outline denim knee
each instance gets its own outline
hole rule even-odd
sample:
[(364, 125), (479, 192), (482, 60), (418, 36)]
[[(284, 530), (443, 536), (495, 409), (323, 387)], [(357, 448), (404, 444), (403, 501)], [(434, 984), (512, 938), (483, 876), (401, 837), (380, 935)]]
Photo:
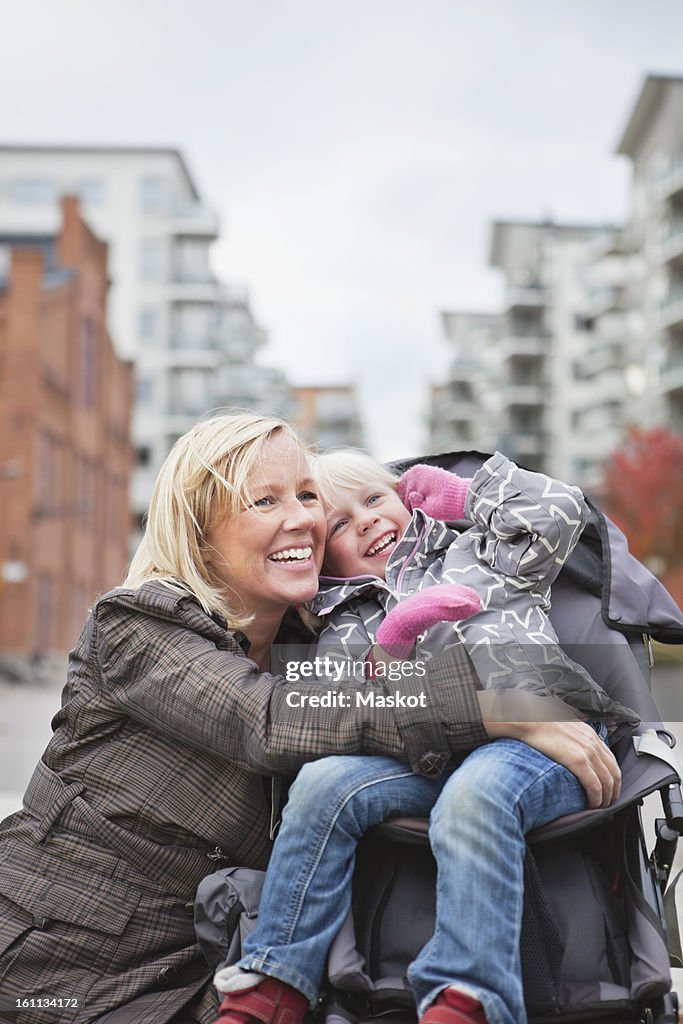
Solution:
[(294, 810), (299, 814), (309, 813), (318, 816), (322, 808), (338, 800), (340, 793), (345, 787), (345, 782), (348, 778), (349, 772), (348, 758), (344, 756), (331, 756), (303, 764), (289, 790), (285, 812), (290, 808), (290, 812)]

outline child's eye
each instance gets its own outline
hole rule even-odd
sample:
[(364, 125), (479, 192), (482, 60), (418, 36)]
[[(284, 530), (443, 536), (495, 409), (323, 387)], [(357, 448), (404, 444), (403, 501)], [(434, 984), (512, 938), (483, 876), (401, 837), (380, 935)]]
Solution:
[(330, 537), (344, 525), (347, 521), (342, 519), (338, 521), (332, 525), (329, 534)]
[(382, 495), (380, 494), (376, 494), (371, 496), (370, 496), (367, 501), (367, 505), (370, 505), (374, 503), (382, 497)]

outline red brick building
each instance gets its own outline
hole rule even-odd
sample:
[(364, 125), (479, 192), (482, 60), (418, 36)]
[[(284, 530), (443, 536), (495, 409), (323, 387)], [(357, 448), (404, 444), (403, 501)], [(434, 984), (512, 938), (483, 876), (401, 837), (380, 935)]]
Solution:
[(63, 224), (58, 237), (0, 238), (6, 254), (9, 248), (8, 277), (0, 291), (0, 654), (34, 657), (65, 653), (76, 640), (94, 596), (121, 581), (127, 560), (130, 525), (128, 490), (133, 453), (129, 435), (133, 384), (132, 365), (116, 357), (106, 328), (107, 246), (92, 233), (80, 216), (77, 200), (69, 197), (62, 201)]

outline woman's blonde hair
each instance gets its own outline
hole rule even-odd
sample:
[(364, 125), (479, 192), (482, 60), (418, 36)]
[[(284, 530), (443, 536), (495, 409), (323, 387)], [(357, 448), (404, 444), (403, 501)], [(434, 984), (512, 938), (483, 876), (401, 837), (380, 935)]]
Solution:
[(331, 505), (333, 492), (341, 489), (352, 489), (366, 484), (383, 483), (395, 489), (399, 477), (381, 463), (368, 454), (358, 449), (334, 449), (309, 457), (313, 474), (317, 488), (324, 503)]
[(248, 476), (257, 464), (268, 440), (283, 433), (305, 449), (292, 427), (284, 421), (244, 411), (232, 411), (203, 420), (177, 440), (160, 469), (151, 499), (144, 535), (130, 565), (124, 586), (136, 589), (149, 580), (160, 580), (171, 588), (184, 593), (191, 590), (206, 612), (223, 614), (232, 628), (243, 628), (250, 620), (229, 606), (222, 586), (208, 566), (206, 540), (207, 533), (219, 518), (238, 514), (248, 496)]

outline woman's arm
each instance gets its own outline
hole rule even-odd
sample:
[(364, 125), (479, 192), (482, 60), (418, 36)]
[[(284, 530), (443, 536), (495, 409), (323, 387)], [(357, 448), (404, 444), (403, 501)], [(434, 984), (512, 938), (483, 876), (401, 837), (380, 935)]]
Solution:
[[(531, 707), (524, 709), (526, 720), (516, 721), (500, 721), (500, 715), (510, 711), (502, 708), (495, 693), (484, 691), (479, 695), (485, 727), (490, 739), (513, 738), (524, 742), (565, 767), (575, 775), (587, 793), (588, 808), (608, 807), (619, 796), (621, 785), (621, 772), (613, 753), (592, 727), (585, 722), (563, 717), (571, 714), (571, 709), (552, 698), (537, 698), (525, 694), (510, 695), (511, 699), (527, 700), (537, 704), (532, 713)], [(538, 703), (546, 701), (547, 709), (545, 713)], [(544, 713), (555, 720), (541, 720)]]
[[(386, 754), (409, 762), (417, 773), (440, 774), (453, 748), (472, 747), (486, 740), (477, 699), (478, 680), (464, 651), (454, 652), (446, 665), (440, 662), (430, 669), (429, 681), (402, 677), (381, 687), (361, 677), (336, 689), (334, 679), (291, 679), (262, 671), (242, 653), (232, 635), (216, 626), (190, 598), (169, 599), (169, 612), (163, 615), (144, 601), (144, 587), (139, 591), (117, 591), (100, 601), (93, 612), (91, 648), (103, 691), (127, 715), (180, 742), (257, 772), (295, 771), (306, 761), (331, 754)], [(427, 707), (416, 709), (407, 703), (381, 707), (367, 699), (369, 693), (414, 694), (419, 688), (427, 694)], [(322, 699), (330, 695), (344, 698), (328, 706), (319, 706)]]

